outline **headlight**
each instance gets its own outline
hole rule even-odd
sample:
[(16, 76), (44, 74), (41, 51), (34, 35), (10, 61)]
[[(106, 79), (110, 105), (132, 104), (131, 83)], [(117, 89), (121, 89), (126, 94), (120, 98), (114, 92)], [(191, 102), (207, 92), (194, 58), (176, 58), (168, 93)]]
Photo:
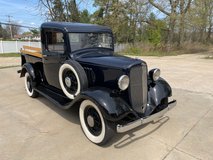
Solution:
[(129, 84), (129, 77), (127, 75), (123, 75), (119, 78), (118, 83), (118, 87), (122, 90), (126, 90), (128, 88)]
[(153, 81), (157, 81), (160, 77), (160, 69), (156, 68), (157, 69), (153, 69), (149, 71), (149, 75)]

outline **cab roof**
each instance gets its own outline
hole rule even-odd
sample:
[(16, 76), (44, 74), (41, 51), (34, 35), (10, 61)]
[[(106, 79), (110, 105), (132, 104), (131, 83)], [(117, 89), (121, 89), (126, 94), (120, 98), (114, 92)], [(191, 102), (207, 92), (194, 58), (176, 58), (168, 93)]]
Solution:
[(110, 28), (109, 27), (93, 24), (80, 23), (68, 22), (46, 22), (41, 25), (41, 29), (48, 28), (53, 28), (63, 30), (66, 32), (77, 32), (75, 33), (80, 32), (110, 32), (110, 33), (112, 32)]

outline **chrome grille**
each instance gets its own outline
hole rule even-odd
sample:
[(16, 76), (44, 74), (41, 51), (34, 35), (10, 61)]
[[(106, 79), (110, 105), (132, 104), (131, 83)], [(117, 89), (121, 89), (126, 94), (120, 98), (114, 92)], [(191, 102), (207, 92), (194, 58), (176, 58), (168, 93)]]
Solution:
[(130, 81), (129, 94), (130, 102), (134, 110), (138, 112), (143, 113), (144, 110), (147, 104), (147, 65), (145, 64), (140, 64), (142, 65), (135, 66), (131, 68), (130, 73)]

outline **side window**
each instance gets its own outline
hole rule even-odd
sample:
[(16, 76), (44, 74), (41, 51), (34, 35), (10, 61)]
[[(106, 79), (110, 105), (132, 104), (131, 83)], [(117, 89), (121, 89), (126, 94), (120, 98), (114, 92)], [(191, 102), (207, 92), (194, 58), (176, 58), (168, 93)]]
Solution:
[(55, 31), (46, 31), (45, 34), (46, 38), (46, 42), (45, 49), (46, 50), (50, 52), (54, 52), (63, 54), (64, 52), (64, 42), (63, 33)]

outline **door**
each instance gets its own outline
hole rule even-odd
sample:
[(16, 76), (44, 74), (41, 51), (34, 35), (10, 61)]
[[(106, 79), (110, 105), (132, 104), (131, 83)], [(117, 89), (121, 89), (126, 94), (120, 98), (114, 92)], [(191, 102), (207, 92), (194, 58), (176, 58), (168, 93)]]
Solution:
[(43, 61), (44, 73), (47, 81), (49, 85), (53, 86), (60, 89), (59, 79), (58, 72), (59, 74), (59, 69), (62, 63), (66, 60), (65, 47), (64, 39), (64, 35), (61, 31), (51, 29), (53, 30), (45, 30), (42, 32), (43, 36), (41, 37), (45, 38), (43, 45)]

